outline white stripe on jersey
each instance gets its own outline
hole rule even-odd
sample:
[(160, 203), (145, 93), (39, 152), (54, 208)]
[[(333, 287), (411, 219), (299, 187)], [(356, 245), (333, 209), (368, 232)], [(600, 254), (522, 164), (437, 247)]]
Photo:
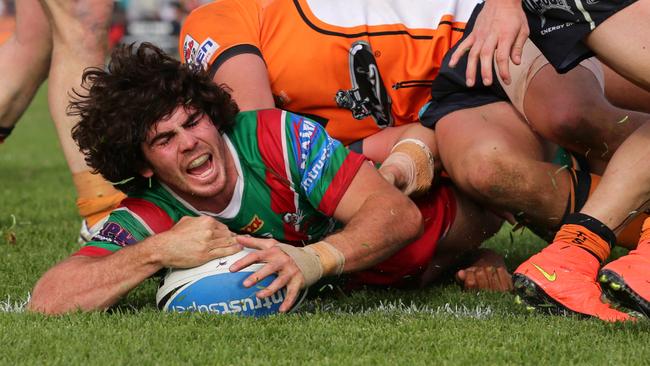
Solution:
[(410, 29), (422, 28), (436, 29), (443, 15), (454, 15), (454, 21), (467, 22), (475, 6), (484, 0), (432, 0), (428, 1), (418, 0), (306, 0), (313, 14), (321, 21), (334, 26), (349, 27), (364, 25), (374, 26), (392, 24), (402, 24)]
[(148, 231), (151, 236), (156, 234), (145, 221), (144, 219), (143, 219), (138, 215), (137, 214), (126, 207), (120, 207), (114, 210), (115, 211), (125, 211), (128, 213), (135, 219)]
[[(282, 151), (284, 160), (285, 168), (285, 174), (286, 178), (289, 182), (289, 187), (294, 195), (294, 208), (298, 213), (299, 201), (299, 196), (296, 192), (290, 169), (289, 154), (287, 147), (287, 139), (285, 135), (286, 128), (286, 124), (287, 112), (282, 110), (281, 115), (281, 122), (280, 126), (282, 146)], [(298, 231), (300, 230), (299, 224), (295, 226), (295, 230)]]

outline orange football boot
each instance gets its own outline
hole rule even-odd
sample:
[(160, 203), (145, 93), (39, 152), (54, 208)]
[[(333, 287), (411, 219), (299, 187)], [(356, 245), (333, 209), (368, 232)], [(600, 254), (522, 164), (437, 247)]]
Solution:
[(598, 279), (602, 284), (604, 294), (607, 300), (614, 304), (639, 312), (646, 316), (650, 316), (650, 220), (647, 219), (644, 224), (640, 241), (636, 249), (631, 251), (626, 255), (609, 263), (600, 271)]
[(556, 238), (554, 242), (519, 266), (513, 276), (515, 290), (517, 294), (517, 303), (522, 301), (532, 309), (540, 310), (557, 315), (579, 314), (593, 316), (606, 321), (622, 321), (631, 319), (629, 315), (614, 309), (601, 301), (601, 289), (596, 280), (600, 262), (590, 253), (584, 249)]

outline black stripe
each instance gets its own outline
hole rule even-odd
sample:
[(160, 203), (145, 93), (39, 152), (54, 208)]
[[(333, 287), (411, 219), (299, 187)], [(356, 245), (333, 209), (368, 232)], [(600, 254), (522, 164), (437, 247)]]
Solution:
[[(327, 35), (349, 38), (356, 38), (364, 36), (379, 36), (402, 35), (406, 35), (414, 39), (430, 40), (434, 36), (414, 35), (406, 31), (394, 31), (372, 32), (362, 32), (351, 34), (344, 33), (325, 30), (318, 27), (309, 20), (304, 13), (300, 5), (298, 0), (293, 0), (296, 8), (304, 22), (312, 29), (320, 33)], [(453, 31), (464, 32), (464, 29), (460, 28), (452, 28)], [(452, 23), (448, 21), (443, 21), (438, 24), (452, 25)]]
[(264, 60), (261, 51), (256, 47), (252, 45), (248, 44), (243, 44), (232, 47), (225, 51), (217, 57), (210, 67), (209, 72), (210, 77), (213, 78), (217, 70), (224, 62), (233, 57), (242, 54), (248, 53), (257, 55)]
[(182, 287), (189, 283), (190, 282), (186, 282), (170, 291), (158, 302), (157, 306), (159, 310), (163, 310), (167, 302), (171, 297), (173, 295)]

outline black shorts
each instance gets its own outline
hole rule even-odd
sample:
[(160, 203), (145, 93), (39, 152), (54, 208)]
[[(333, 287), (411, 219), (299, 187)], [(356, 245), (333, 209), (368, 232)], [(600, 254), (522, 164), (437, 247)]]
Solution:
[(438, 75), (432, 84), (431, 95), (431, 100), (420, 110), (419, 117), (422, 124), (433, 129), (436, 124), (443, 116), (458, 110), (477, 107), (488, 104), (503, 101), (509, 101), (508, 97), (496, 78), (491, 86), (486, 87), (482, 83), (482, 78), (480, 74), (480, 68), (477, 72), (475, 86), (471, 88), (466, 86), (467, 53), (460, 59), (456, 67), (451, 69), (448, 65), (450, 58), (461, 42), (470, 34), (479, 13), (482, 7), (481, 3), (474, 10), (465, 28), (463, 37), (448, 51), (443, 59)]
[(585, 59), (594, 56), (593, 52), (583, 43), (584, 38), (595, 28), (615, 13), (636, 1), (634, 0), (523, 0), (523, 7), (527, 16), (530, 33), (529, 37), (559, 73), (566, 73)]

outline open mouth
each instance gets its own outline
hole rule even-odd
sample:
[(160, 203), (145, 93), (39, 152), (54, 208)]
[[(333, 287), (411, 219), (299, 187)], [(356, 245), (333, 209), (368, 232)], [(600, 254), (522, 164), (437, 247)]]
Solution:
[(211, 171), (212, 165), (212, 154), (207, 153), (198, 157), (191, 161), (186, 170), (188, 174), (196, 176), (201, 176), (205, 175)]

